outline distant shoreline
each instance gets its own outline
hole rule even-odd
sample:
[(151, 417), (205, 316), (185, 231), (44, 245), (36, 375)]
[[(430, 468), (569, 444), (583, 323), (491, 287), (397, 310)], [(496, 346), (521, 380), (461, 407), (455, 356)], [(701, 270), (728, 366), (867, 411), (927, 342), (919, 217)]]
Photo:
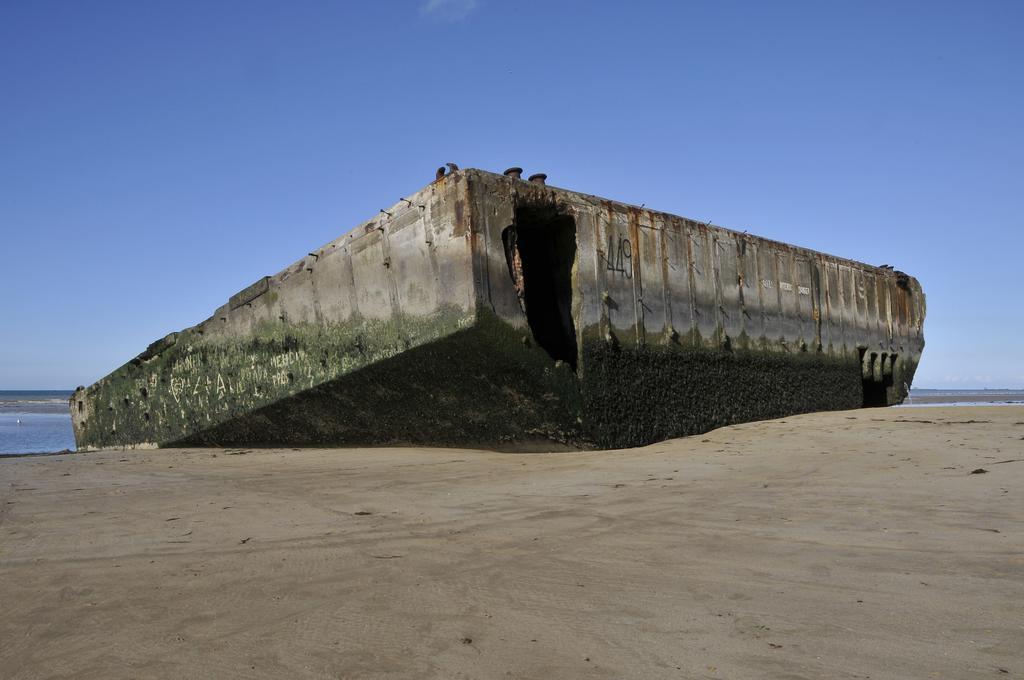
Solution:
[(941, 404), (955, 406), (999, 404), (1012, 405), (1024, 405), (1024, 390), (911, 390), (910, 395), (901, 406), (907, 406)]

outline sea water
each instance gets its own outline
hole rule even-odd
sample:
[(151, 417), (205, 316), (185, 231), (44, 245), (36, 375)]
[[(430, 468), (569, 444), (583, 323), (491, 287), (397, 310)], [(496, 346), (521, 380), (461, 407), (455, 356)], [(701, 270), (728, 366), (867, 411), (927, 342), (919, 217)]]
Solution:
[(1002, 389), (979, 389), (975, 390), (959, 389), (920, 389), (912, 388), (908, 397), (901, 406), (986, 406), (1009, 405), (1024, 405), (1024, 390)]
[(0, 391), (0, 455), (52, 452), (75, 449), (68, 402), (71, 391), (51, 391), (32, 390), (28, 391)]

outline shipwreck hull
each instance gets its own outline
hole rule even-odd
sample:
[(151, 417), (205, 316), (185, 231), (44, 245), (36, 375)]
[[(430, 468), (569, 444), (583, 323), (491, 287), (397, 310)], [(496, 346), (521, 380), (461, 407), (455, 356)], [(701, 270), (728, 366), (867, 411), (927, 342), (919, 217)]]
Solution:
[(924, 296), (918, 281), (905, 274), (513, 177), (469, 170), (449, 174), (274, 276), (265, 277), (235, 295), (204, 322), (158, 341), (133, 360), (70, 399), (78, 448), (189, 445), (277, 445), (314, 446), (414, 444), (508, 448), (536, 446), (623, 447), (702, 432), (721, 425), (804, 412), (895, 404), (904, 399), (923, 349)]

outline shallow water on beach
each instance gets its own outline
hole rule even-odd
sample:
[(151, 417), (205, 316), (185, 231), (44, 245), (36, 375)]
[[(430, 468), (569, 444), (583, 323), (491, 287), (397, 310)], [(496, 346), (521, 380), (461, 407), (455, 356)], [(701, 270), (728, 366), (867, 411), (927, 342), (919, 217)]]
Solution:
[(74, 450), (75, 446), (68, 407), (69, 391), (0, 391), (0, 455), (55, 452), (67, 449)]

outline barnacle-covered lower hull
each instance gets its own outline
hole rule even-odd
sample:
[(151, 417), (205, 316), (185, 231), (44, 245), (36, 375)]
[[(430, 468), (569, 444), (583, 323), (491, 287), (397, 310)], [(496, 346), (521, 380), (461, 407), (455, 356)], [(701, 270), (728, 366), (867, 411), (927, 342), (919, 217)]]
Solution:
[(701, 432), (726, 424), (805, 412), (900, 403), (907, 393), (923, 347), (924, 296), (916, 280), (907, 275), (672, 216), (505, 176), (470, 169), (449, 174), (274, 276), (263, 278), (236, 295), (204, 322), (158, 341), (136, 358), (70, 399), (79, 448), (186, 445), (377, 445), (409, 443), (504, 448), (538, 446), (621, 447)]

